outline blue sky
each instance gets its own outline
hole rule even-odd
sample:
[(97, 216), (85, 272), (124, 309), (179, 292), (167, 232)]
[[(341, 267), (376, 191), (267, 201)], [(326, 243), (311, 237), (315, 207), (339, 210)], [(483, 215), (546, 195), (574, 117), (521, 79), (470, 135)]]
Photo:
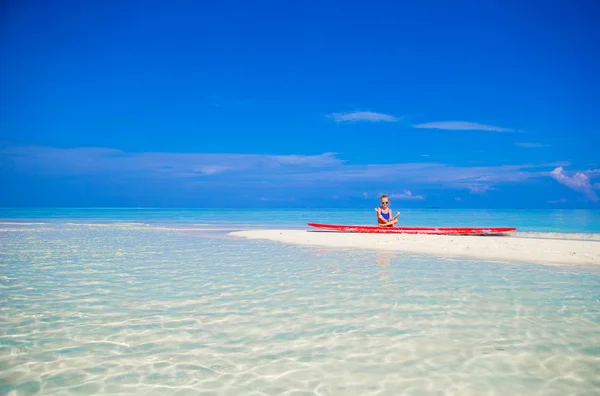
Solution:
[(373, 207), (380, 193), (390, 194), (395, 207), (600, 208), (600, 138), (596, 128), (600, 99), (599, 60), (600, 28), (593, 18), (600, 13), (596, 2), (538, 1), (300, 2), (292, 6), (284, 2), (108, 1), (2, 1), (0, 33), (0, 206), (300, 207)]

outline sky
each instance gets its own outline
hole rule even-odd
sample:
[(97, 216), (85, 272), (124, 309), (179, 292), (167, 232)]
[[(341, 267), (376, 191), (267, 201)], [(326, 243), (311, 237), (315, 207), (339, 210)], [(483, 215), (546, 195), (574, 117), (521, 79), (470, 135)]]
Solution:
[(600, 26), (594, 16), (600, 15), (600, 3), (589, 1), (442, 1), (305, 1), (299, 2), (263, 1), (58, 1), (1, 0), (0, 8), (0, 206), (135, 207), (375, 207), (381, 193), (389, 194), (393, 207), (494, 208), (600, 208), (600, 166), (598, 122), (600, 103)]

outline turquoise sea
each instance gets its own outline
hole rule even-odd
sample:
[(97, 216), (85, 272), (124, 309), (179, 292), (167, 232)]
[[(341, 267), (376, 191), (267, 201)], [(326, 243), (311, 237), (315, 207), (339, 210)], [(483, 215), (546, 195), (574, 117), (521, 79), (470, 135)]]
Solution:
[[(91, 209), (67, 208), (38, 208), (34, 209), (18, 208), (0, 208), (0, 221), (39, 221), (53, 223), (81, 221), (94, 222), (136, 222), (154, 224), (172, 224), (257, 227), (269, 227), (304, 228), (307, 222), (316, 222), (338, 224), (376, 224), (375, 217), (373, 209), (195, 209), (95, 208)], [(600, 233), (600, 210), (487, 210), (399, 209), (401, 213), (401, 225), (414, 226), (501, 227), (506, 226), (515, 227), (522, 232)]]
[[(521, 263), (497, 263), (366, 250), (345, 250), (297, 246), (231, 237), (228, 231), (263, 227), (305, 228), (306, 222), (373, 224), (373, 209), (362, 210), (10, 209), (0, 209), (0, 395), (89, 395), (94, 394), (195, 395), (598, 395), (600, 386), (600, 267), (548, 266), (529, 263), (525, 255)], [(568, 211), (402, 210), (402, 224), (432, 226), (514, 226), (526, 234), (553, 237), (562, 232), (584, 238), (600, 234), (600, 211)]]

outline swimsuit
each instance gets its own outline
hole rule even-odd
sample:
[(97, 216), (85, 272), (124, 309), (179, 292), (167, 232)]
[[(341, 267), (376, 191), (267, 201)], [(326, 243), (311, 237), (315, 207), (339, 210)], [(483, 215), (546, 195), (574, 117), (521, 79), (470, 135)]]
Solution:
[(380, 213), (382, 217), (388, 221), (389, 221), (390, 215), (389, 210), (388, 213), (383, 213), (380, 209)]

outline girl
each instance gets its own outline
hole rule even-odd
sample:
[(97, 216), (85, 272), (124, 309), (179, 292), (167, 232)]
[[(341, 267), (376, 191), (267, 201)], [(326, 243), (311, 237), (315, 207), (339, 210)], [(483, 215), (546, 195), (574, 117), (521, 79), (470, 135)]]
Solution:
[(392, 218), (392, 211), (389, 207), (389, 197), (386, 195), (382, 195), (380, 198), (381, 207), (375, 208), (378, 218), (378, 225), (384, 227), (393, 227), (398, 221), (399, 212), (394, 216)]

